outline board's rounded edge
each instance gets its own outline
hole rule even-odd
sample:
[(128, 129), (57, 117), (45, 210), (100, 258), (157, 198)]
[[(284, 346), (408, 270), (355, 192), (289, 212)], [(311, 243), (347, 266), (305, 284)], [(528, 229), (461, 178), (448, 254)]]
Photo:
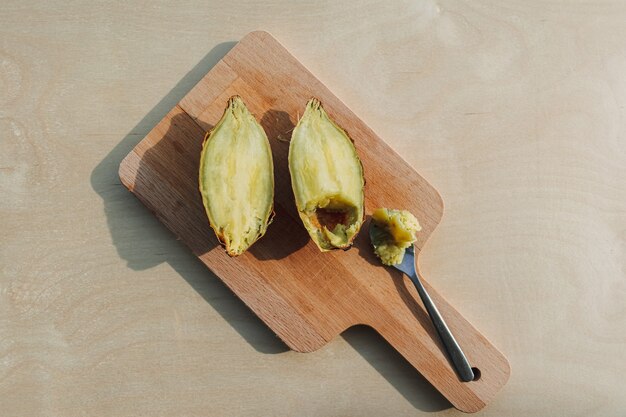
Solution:
[(281, 43), (268, 31), (261, 29), (257, 30), (255, 30), (248, 33), (242, 37), (239, 41), (240, 42), (244, 41), (249, 40), (252, 38), (269, 38), (273, 41), (279, 44)]
[(131, 164), (130, 160), (134, 155), (134, 150), (131, 150), (124, 158), (120, 163), (118, 170), (118, 176), (123, 186), (132, 192), (134, 188), (134, 181), (129, 176), (133, 170), (130, 165)]
[[(291, 350), (297, 353), (311, 353), (316, 351), (322, 348), (328, 344), (330, 340), (327, 340), (321, 337), (321, 334), (319, 339), (311, 338), (302, 338), (295, 340), (291, 339), (280, 334), (276, 333), (279, 339), (281, 339), (287, 346)], [(268, 323), (268, 327), (273, 330), (271, 326)]]

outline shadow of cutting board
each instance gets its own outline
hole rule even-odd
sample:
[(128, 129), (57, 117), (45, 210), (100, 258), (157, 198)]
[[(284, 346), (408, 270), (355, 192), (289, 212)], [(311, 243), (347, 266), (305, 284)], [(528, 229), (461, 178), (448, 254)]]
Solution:
[[(467, 383), (461, 383), (452, 367), (411, 282), (396, 271), (379, 266), (368, 245), (367, 222), (351, 250), (321, 253), (309, 238), (296, 212), (287, 164), (288, 138), (309, 97), (318, 97), (331, 117), (351, 135), (364, 167), (366, 182), (366, 214), (381, 206), (409, 209), (419, 220), (423, 228), (415, 247), (419, 251), (441, 219), (444, 204), (437, 192), (267, 32), (253, 32), (244, 37), (161, 121), (124, 159), (119, 170), (121, 181), (293, 350), (305, 353), (319, 349), (349, 327), (360, 323), (374, 328), (459, 410), (472, 413), (484, 407), (508, 380), (510, 369), (506, 358), (433, 289), (425, 283), (434, 300), (472, 365), (480, 370), (480, 379)], [(198, 189), (198, 164), (204, 134), (220, 119), (229, 97), (239, 94), (267, 132), (274, 158), (276, 190), (275, 205), (276, 216), (266, 235), (242, 256), (230, 259), (219, 245), (205, 215)]]

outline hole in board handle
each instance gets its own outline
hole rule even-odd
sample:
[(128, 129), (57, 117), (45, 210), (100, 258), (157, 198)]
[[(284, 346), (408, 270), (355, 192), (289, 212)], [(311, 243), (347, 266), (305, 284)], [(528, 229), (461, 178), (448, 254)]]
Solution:
[(476, 381), (480, 379), (481, 377), (481, 373), (480, 369), (476, 368), (477, 367), (473, 367), (471, 368), (474, 374), (473, 382), (474, 381)]

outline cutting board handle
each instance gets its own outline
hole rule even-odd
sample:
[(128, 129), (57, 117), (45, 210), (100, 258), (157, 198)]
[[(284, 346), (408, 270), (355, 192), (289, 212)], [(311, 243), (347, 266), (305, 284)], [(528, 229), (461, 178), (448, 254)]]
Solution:
[(506, 383), (510, 374), (510, 367), (505, 357), (423, 279), (423, 284), (464, 352), (475, 374), (475, 380), (468, 382), (462, 382), (456, 372), (452, 363), (412, 282), (398, 271), (393, 273), (398, 295), (404, 302), (395, 304), (404, 307), (392, 309), (384, 309), (370, 325), (436, 388), (448, 399), (455, 408), (465, 412), (476, 412), (482, 409)]

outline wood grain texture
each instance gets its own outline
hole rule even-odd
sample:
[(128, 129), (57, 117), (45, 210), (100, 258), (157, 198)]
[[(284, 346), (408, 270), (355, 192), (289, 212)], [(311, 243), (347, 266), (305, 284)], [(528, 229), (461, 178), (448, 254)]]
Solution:
[[(477, 412), (489, 402), (508, 380), (510, 371), (507, 359), (425, 282), (434, 300), (472, 365), (480, 370), (481, 378), (466, 384), (460, 381), (410, 280), (397, 271), (382, 267), (373, 254), (366, 231), (359, 236), (350, 250), (321, 253), (302, 226), (295, 206), (288, 168), (288, 141), (298, 114), (311, 96), (319, 98), (332, 119), (345, 129), (354, 141), (364, 168), (366, 214), (378, 207), (403, 208), (415, 214), (423, 227), (416, 243), (416, 257), (442, 217), (443, 203), (437, 192), (291, 55), (267, 32), (256, 31), (245, 36), (122, 161), (119, 171), (121, 181), (294, 351), (309, 352), (319, 349), (349, 327), (361, 324), (373, 327), (457, 408), (467, 412)], [(204, 135), (220, 118), (227, 101), (233, 95), (240, 95), (252, 113), (257, 115), (270, 140), (275, 168), (275, 218), (266, 235), (241, 256), (232, 258), (227, 255), (208, 226), (198, 189), (199, 156)]]
[(507, 355), (514, 370), (508, 384), (480, 416), (584, 416), (621, 417), (625, 411), (626, 325), (624, 270), (626, 263), (626, 82), (626, 5), (621, 1), (583, 2), (549, 1), (334, 1), (298, 2), (282, 0), (222, 2), (81, 2), (5, 0), (0, 8), (0, 410), (2, 416), (315, 416), (454, 416), (461, 415), (392, 348), (368, 327), (351, 328), (317, 351), (305, 354), (293, 353), (120, 183), (116, 174), (121, 160), (246, 33), (263, 28), (272, 33), (310, 70), (441, 193), (447, 210), (420, 255), (420, 269), (438, 290)]

